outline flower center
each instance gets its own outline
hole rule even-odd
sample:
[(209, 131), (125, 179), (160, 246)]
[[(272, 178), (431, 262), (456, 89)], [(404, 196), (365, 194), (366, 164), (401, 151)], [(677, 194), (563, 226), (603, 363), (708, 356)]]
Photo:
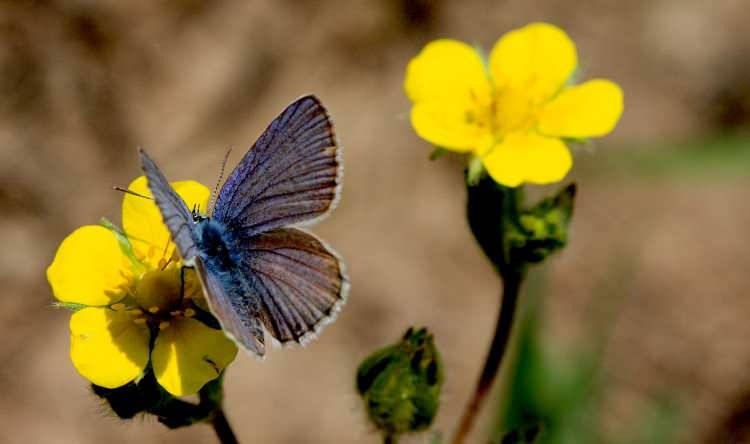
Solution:
[(500, 89), (488, 97), (482, 97), (472, 94), (472, 105), (466, 114), (466, 122), (477, 126), (481, 129), (490, 132), (497, 142), (510, 133), (530, 131), (535, 127), (538, 118), (539, 105), (533, 98), (523, 92), (509, 89)]
[(169, 327), (172, 320), (176, 318), (195, 316), (196, 312), (191, 306), (192, 302), (181, 293), (181, 291), (188, 292), (187, 285), (181, 290), (180, 268), (169, 268), (164, 270), (151, 270), (143, 274), (136, 284), (134, 294), (135, 306), (129, 306), (122, 302), (114, 304), (109, 308), (118, 311), (126, 310), (132, 316), (132, 320), (137, 324), (148, 324), (152, 327), (163, 330)]
[(181, 302), (180, 275), (179, 269), (175, 268), (171, 268), (164, 270), (154, 270), (146, 272), (138, 281), (135, 288), (135, 299), (137, 303), (143, 310), (153, 314), (160, 312), (166, 312), (178, 306)]

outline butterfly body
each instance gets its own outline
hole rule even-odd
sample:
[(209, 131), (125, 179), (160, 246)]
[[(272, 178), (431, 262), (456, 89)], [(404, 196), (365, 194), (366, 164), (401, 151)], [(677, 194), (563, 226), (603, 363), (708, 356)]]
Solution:
[(199, 216), (196, 221), (194, 231), (196, 245), (199, 251), (199, 255), (205, 264), (218, 271), (228, 273), (234, 270), (241, 261), (241, 256), (238, 252), (237, 243), (230, 233), (223, 224), (210, 218)]
[(317, 98), (307, 95), (289, 105), (270, 125), (240, 162), (221, 189), (212, 216), (202, 216), (190, 211), (149, 156), (141, 150), (141, 160), (152, 194), (185, 264), (195, 266), (211, 310), (229, 336), (246, 349), (259, 356), (265, 353), (264, 329), (281, 343), (305, 343), (333, 318), (345, 300), (348, 284), (343, 265), (337, 254), (313, 235), (295, 226), (320, 219), (334, 207), (340, 191), (341, 162), (330, 119)]

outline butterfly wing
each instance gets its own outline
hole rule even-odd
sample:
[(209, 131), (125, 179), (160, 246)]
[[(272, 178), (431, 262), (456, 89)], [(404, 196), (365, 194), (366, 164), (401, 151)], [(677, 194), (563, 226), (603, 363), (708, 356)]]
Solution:
[(148, 186), (161, 213), (165, 224), (168, 228), (172, 238), (178, 249), (184, 262), (190, 263), (197, 253), (193, 230), (194, 222), (190, 211), (182, 199), (175, 191), (151, 158), (141, 149), (139, 153), (143, 171), (147, 178)]
[(343, 266), (337, 255), (311, 234), (299, 229), (285, 228), (261, 234), (251, 239), (243, 253), (242, 267), (252, 292), (262, 303), (262, 321), (268, 331), (282, 343), (293, 342), (305, 343), (326, 323), (332, 321), (346, 297), (348, 283)]
[[(238, 276), (233, 276), (229, 273), (218, 273), (214, 270), (210, 270), (200, 257), (196, 257), (196, 269), (212, 312), (219, 320), (224, 331), (247, 349), (258, 356), (263, 356), (265, 352), (264, 339), (264, 333), (260, 321), (261, 317), (260, 308), (256, 298), (248, 292), (247, 283)], [(230, 280), (230, 282), (223, 282), (220, 276)]]
[(341, 166), (338, 158), (339, 152), (330, 118), (318, 99), (313, 96), (304, 96), (288, 106), (269, 126), (240, 162), (221, 189), (212, 218), (223, 223), (235, 238), (246, 239), (261, 233), (293, 224), (312, 221), (324, 215), (333, 207), (339, 192)]

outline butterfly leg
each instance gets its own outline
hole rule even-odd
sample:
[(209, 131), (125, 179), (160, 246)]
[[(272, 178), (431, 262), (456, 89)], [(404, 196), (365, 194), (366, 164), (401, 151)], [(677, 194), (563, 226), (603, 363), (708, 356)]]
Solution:
[(185, 269), (190, 268), (190, 269), (194, 269), (194, 267), (190, 266), (184, 266), (184, 265), (180, 267), (180, 300), (182, 301), (184, 298), (185, 276)]

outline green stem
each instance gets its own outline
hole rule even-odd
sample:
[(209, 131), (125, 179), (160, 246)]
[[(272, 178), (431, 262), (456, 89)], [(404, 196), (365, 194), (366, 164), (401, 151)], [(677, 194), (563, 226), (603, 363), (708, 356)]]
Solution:
[(398, 440), (398, 438), (396, 434), (385, 434), (383, 440), (384, 444), (397, 444)]
[(525, 275), (521, 272), (514, 272), (505, 274), (503, 281), (503, 295), (494, 337), (481, 374), (471, 399), (465, 410), (459, 427), (452, 442), (454, 444), (462, 444), (471, 430), (483, 402), (491, 388), (505, 353), (511, 333), (521, 284)]
[(211, 424), (216, 434), (218, 439), (221, 444), (238, 444), (238, 441), (224, 413), (222, 405), (217, 406), (212, 415)]

